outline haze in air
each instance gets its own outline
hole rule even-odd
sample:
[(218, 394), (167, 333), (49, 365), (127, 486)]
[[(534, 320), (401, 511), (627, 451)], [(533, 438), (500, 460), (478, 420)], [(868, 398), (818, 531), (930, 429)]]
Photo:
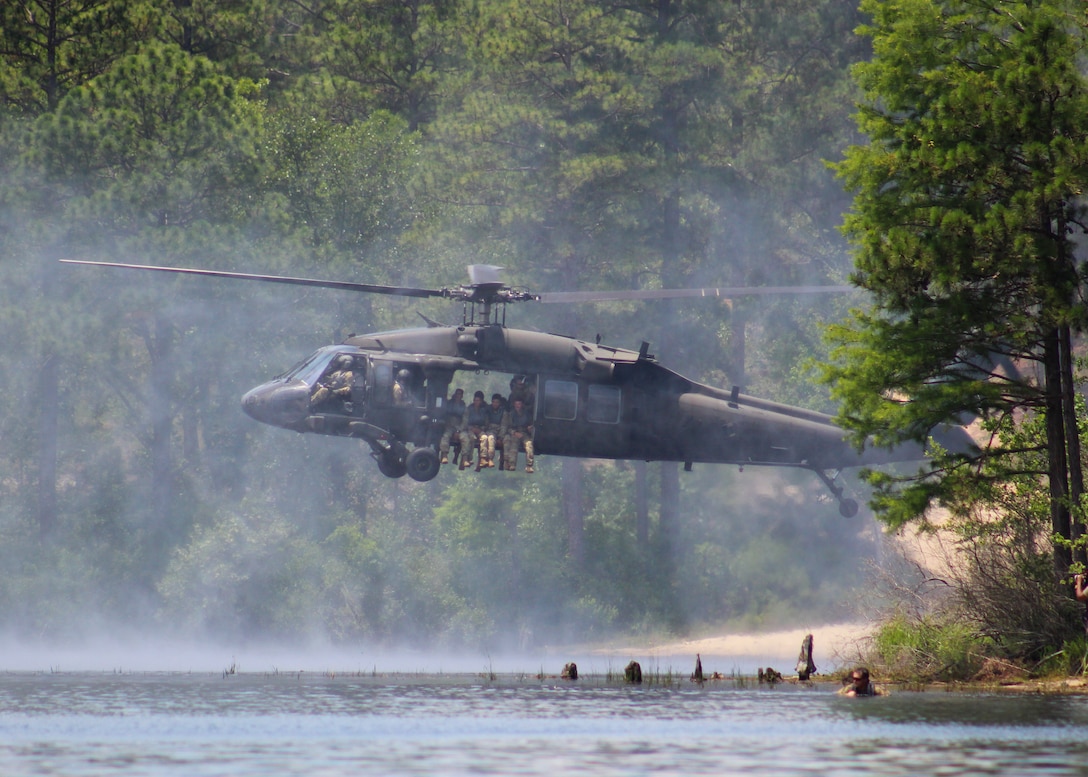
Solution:
[[(556, 646), (619, 642), (632, 636), (683, 637), (725, 630), (802, 627), (857, 617), (852, 603), (876, 549), (877, 532), (866, 515), (844, 520), (823, 485), (807, 472), (764, 470), (541, 458), (536, 474), (444, 471), (427, 485), (382, 477), (363, 444), (258, 426), (239, 409), (241, 395), (323, 346), (356, 334), (462, 319), (456, 304), (63, 266), (60, 258), (196, 267), (432, 288), (464, 283), (468, 263), (501, 265), (507, 282), (538, 291), (844, 283), (851, 259), (836, 229), (848, 199), (825, 165), (851, 140), (849, 65), (868, 55), (852, 31), (859, 20), (852, 3), (644, 4), (599, 14), (596, 6), (489, 0), (468, 15), (458, 2), (421, 3), (414, 27), (392, 4), (245, 2), (239, 12), (163, 16), (151, 3), (92, 2), (91, 25), (61, 16), (54, 38), (12, 8), (0, 8), (0, 175), (0, 255), (5, 265), (0, 497), (0, 629), (11, 646), (165, 645), (331, 651), (360, 661), (426, 647), (438, 656), (539, 656)], [(833, 410), (806, 365), (824, 354), (819, 323), (843, 317), (851, 295), (512, 307), (506, 323), (637, 349), (644, 339), (662, 363), (696, 380), (826, 412)], [(455, 376), (465, 392), (503, 390), (507, 375)]]

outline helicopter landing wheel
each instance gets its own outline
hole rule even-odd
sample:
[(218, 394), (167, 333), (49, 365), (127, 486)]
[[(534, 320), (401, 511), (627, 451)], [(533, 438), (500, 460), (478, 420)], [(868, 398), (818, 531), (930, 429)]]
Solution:
[(406, 457), (405, 465), (409, 476), (416, 481), (424, 482), (432, 479), (438, 474), (440, 467), (440, 461), (436, 452), (432, 448), (424, 447), (415, 449)]
[(384, 476), (391, 478), (399, 478), (404, 476), (408, 470), (405, 462), (392, 455), (386, 454), (375, 456), (379, 470)]
[(858, 504), (855, 500), (847, 498), (840, 501), (839, 506), (840, 515), (846, 518), (851, 518), (857, 515), (859, 508)]

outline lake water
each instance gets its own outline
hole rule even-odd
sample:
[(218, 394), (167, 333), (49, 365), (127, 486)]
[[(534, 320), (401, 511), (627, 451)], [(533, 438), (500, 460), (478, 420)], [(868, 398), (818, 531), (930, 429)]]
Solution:
[(722, 775), (1088, 775), (1088, 697), (898, 691), (883, 698), (853, 699), (837, 696), (833, 684), (763, 686), (730, 679), (700, 685), (675, 679), (631, 686), (598, 675), (573, 682), (515, 674), (393, 674), (271, 671), (267, 673), (19, 672), (0, 674), (0, 775), (148, 775), (224, 776), (229, 775), (640, 775), (645, 774)]

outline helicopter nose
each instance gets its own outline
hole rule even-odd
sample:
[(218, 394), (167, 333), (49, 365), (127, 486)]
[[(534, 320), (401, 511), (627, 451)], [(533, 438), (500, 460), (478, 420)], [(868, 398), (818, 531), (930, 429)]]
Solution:
[(252, 389), (242, 397), (242, 407), (245, 413), (255, 420), (264, 423), (285, 428), (296, 429), (302, 427), (309, 412), (309, 388), (302, 382), (286, 383), (274, 381)]

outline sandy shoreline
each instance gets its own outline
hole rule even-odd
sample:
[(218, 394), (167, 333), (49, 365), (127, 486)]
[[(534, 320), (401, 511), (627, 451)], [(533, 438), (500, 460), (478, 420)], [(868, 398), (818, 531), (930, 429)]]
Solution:
[(857, 646), (872, 633), (872, 625), (865, 623), (840, 623), (770, 632), (725, 634), (703, 638), (639, 644), (619, 644), (596, 647), (590, 651), (592, 655), (624, 659), (669, 661), (682, 666), (699, 654), (706, 669), (718, 668), (720, 664), (731, 662), (745, 664), (755, 662), (763, 666), (771, 666), (785, 673), (791, 673), (806, 635), (813, 634), (813, 657), (820, 670), (833, 668), (850, 662), (857, 653)]

